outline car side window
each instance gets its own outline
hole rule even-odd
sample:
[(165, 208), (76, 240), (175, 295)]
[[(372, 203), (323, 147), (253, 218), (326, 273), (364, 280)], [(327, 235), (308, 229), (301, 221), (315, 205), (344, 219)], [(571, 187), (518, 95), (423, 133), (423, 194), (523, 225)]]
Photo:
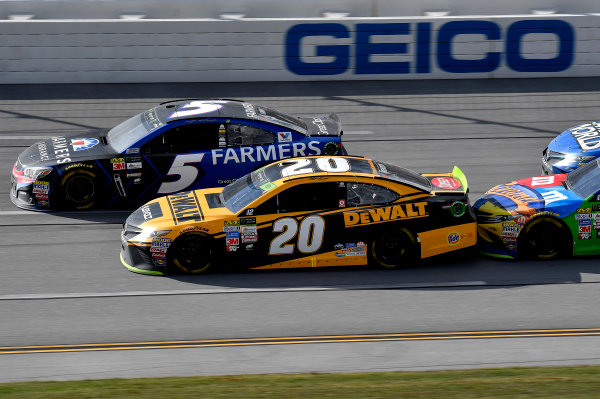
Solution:
[(381, 186), (373, 184), (363, 183), (349, 182), (346, 183), (347, 197), (347, 206), (351, 207), (369, 205), (383, 204), (392, 202), (399, 198), (399, 196), (396, 192)]
[(228, 147), (250, 146), (257, 145), (267, 145), (275, 143), (275, 134), (264, 129), (252, 126), (237, 124), (227, 124), (227, 143)]
[(143, 153), (150, 154), (172, 154), (196, 152), (209, 149), (218, 148), (218, 132), (219, 124), (211, 123), (198, 123), (194, 124), (186, 124), (175, 127), (159, 135), (143, 146)]

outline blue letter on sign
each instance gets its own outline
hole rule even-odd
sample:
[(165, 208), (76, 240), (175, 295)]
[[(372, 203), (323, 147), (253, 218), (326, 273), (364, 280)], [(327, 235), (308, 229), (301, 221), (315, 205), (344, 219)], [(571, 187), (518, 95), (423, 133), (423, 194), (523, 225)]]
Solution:
[(410, 33), (410, 25), (407, 23), (386, 23), (384, 24), (357, 24), (356, 49), (356, 74), (392, 74), (409, 73), (409, 62), (370, 62), (370, 55), (379, 54), (403, 54), (407, 53), (407, 43), (370, 43), (370, 37), (377, 35), (406, 35)]
[(447, 72), (454, 73), (487, 72), (491, 72), (499, 66), (500, 60), (500, 53), (496, 52), (488, 52), (484, 58), (474, 60), (453, 58), (452, 43), (454, 37), (460, 35), (484, 35), (487, 40), (499, 40), (501, 36), (500, 28), (496, 23), (487, 21), (453, 21), (445, 24), (441, 27), (438, 33), (438, 52), (437, 57), (440, 68)]
[[(567, 22), (559, 20), (525, 20), (513, 23), (508, 29), (506, 43), (506, 58), (508, 66), (512, 69), (519, 72), (557, 72), (565, 70), (570, 67), (574, 57), (574, 32), (571, 26)], [(523, 58), (521, 55), (521, 41), (523, 36), (532, 33), (549, 33), (558, 36), (559, 42), (558, 53), (555, 58), (547, 59), (548, 58), (539, 59)]]
[(332, 56), (336, 58), (331, 62), (317, 62), (311, 63), (302, 61), (300, 52), (302, 39), (311, 36), (330, 36), (336, 38), (350, 38), (349, 30), (343, 24), (331, 23), (324, 24), (302, 24), (296, 25), (289, 29), (286, 36), (285, 58), (287, 66), (290, 71), (299, 75), (334, 75), (344, 73), (348, 68), (350, 51), (348, 45), (320, 45), (316, 46), (316, 56)]

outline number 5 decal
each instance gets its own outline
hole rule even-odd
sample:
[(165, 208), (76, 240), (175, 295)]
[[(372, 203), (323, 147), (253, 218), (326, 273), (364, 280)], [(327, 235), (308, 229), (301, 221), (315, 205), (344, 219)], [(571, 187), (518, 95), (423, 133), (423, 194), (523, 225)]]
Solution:
[(159, 194), (168, 194), (182, 191), (190, 187), (197, 178), (199, 171), (197, 167), (189, 165), (187, 164), (199, 163), (203, 160), (204, 153), (198, 153), (192, 154), (177, 155), (174, 160), (166, 176), (180, 176), (177, 180), (170, 182), (163, 182), (158, 191)]
[(323, 240), (325, 223), (322, 217), (318, 216), (309, 216), (301, 221), (299, 228), (297, 220), (293, 218), (283, 218), (276, 221), (273, 225), (273, 231), (282, 233), (273, 239), (270, 245), (269, 251), (269, 255), (292, 254), (294, 251), (294, 244), (288, 242), (294, 238), (298, 232), (297, 248), (301, 253), (314, 253), (321, 247)]

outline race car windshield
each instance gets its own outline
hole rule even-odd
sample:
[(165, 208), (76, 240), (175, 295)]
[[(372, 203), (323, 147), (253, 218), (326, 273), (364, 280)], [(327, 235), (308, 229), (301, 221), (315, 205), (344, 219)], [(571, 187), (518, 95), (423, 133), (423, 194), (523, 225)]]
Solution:
[(307, 132), (307, 127), (305, 122), (298, 118), (278, 111), (276, 110), (264, 107), (257, 107), (260, 114), (263, 115), (272, 120), (276, 123), (293, 129), (306, 134)]
[(404, 183), (425, 191), (431, 191), (431, 184), (429, 180), (416, 172), (394, 165), (377, 161), (373, 161), (381, 177), (399, 182)]
[(126, 120), (109, 131), (107, 135), (107, 142), (116, 152), (121, 153), (138, 141), (154, 130), (164, 125), (164, 124), (158, 117), (155, 109), (151, 109)]
[(566, 181), (567, 187), (581, 197), (585, 199), (598, 192), (600, 188), (600, 159), (596, 159), (568, 174)]
[(225, 187), (221, 193), (222, 201), (231, 212), (236, 213), (261, 196), (265, 192), (275, 187), (275, 185), (267, 178), (263, 168), (249, 174), (239, 179)]

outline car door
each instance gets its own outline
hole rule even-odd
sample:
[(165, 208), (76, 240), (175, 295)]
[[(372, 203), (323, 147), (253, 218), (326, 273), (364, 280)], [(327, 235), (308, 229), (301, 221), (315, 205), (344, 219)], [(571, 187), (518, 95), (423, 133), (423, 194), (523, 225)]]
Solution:
[[(270, 264), (304, 258), (307, 259), (311, 256), (333, 248), (336, 233), (340, 233), (343, 226), (343, 218), (340, 207), (345, 204), (345, 190), (338, 181), (321, 182), (301, 183), (285, 189), (276, 194), (251, 211), (255, 216), (257, 227), (257, 242), (254, 246), (254, 258), (253, 263)], [(311, 266), (301, 262), (295, 266), (300, 267)], [(241, 240), (244, 241), (243, 230)]]
[(212, 166), (210, 159), (211, 150), (219, 146), (218, 134), (220, 123), (213, 122), (194, 121), (183, 121), (158, 135), (141, 147), (140, 162), (141, 170), (127, 169), (129, 183), (135, 184), (135, 179), (141, 179), (140, 188), (137, 193), (138, 198), (147, 196), (151, 194), (156, 197), (193, 189), (216, 186), (214, 176), (207, 176)]

